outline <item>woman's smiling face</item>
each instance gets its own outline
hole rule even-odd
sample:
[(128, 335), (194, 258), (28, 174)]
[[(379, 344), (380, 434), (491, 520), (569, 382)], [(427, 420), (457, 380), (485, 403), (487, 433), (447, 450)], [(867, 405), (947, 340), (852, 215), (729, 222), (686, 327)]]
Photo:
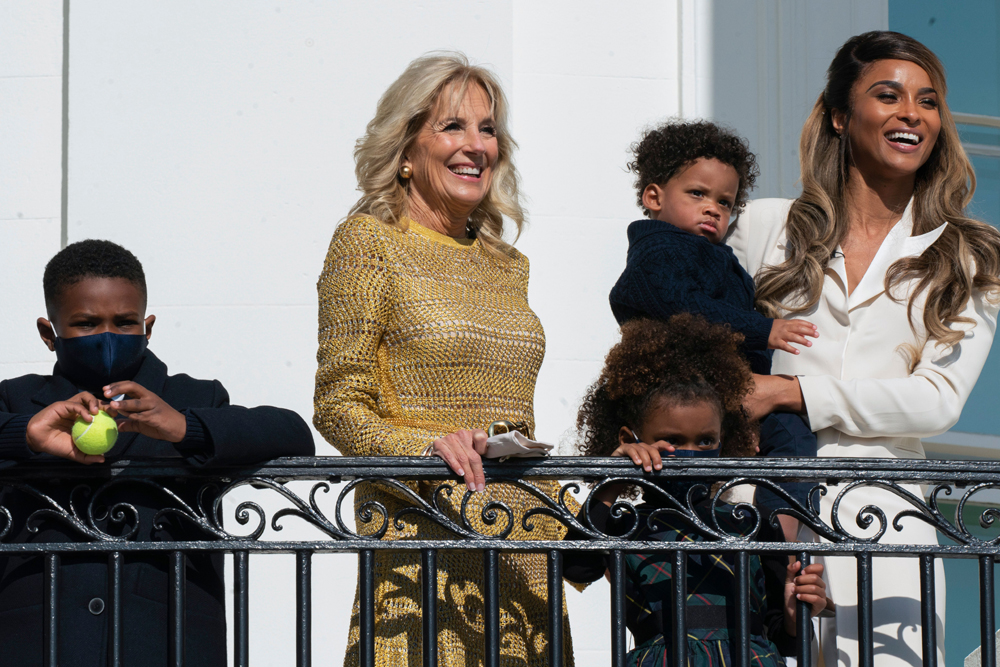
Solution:
[(467, 218), (488, 194), (498, 158), (499, 150), (491, 104), (486, 91), (477, 83), (470, 83), (460, 104), (454, 105), (454, 89), (450, 84), (442, 90), (429, 117), (414, 142), (406, 152), (402, 165), (411, 166), (410, 197), (418, 200), (428, 209), (455, 219)]
[[(862, 174), (877, 178), (913, 177), (930, 156), (940, 133), (941, 123), (938, 106), (938, 93), (926, 71), (914, 62), (899, 60), (881, 60), (873, 63), (855, 83), (852, 92), (852, 113), (846, 129), (851, 142), (852, 165)], [(832, 117), (834, 128), (840, 133), (844, 133), (846, 116), (841, 110), (833, 110)]]

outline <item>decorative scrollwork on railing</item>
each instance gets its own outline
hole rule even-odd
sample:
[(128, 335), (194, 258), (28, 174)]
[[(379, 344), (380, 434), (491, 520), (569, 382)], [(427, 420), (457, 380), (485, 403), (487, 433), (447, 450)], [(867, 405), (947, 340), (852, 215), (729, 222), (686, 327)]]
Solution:
[[(271, 479), (255, 476), (237, 481), (229, 485), (216, 499), (213, 513), (221, 526), (222, 520), (222, 508), (224, 496), (238, 487), (249, 486), (256, 489), (270, 489), (292, 503), (293, 507), (280, 509), (273, 514), (270, 522), (272, 530), (280, 532), (284, 528), (279, 521), (286, 516), (298, 516), (330, 536), (345, 540), (345, 534), (330, 522), (318, 506), (315, 495), (318, 490), (329, 491), (329, 485), (326, 481), (313, 484), (308, 502), (304, 501), (283, 483)], [(260, 538), (268, 524), (266, 513), (259, 503), (247, 500), (242, 502), (235, 508), (234, 518), (241, 525), (248, 525), (251, 513), (257, 516), (257, 524), (249, 534), (240, 538), (256, 540)], [(227, 539), (234, 539), (239, 536), (226, 532)]]
[[(571, 497), (582, 489), (579, 480), (553, 484), (533, 479), (533, 468), (526, 466), (519, 476), (496, 464), (490, 467), (485, 495), (459, 489), (443, 467), (434, 475), (394, 477), (391, 467), (342, 458), (336, 465), (350, 468), (350, 474), (317, 474), (305, 465), (302, 474), (249, 469), (244, 477), (228, 470), (226, 477), (198, 471), (149, 476), (125, 469), (91, 480), (76, 474), (50, 488), (42, 477), (20, 482), (8, 468), (0, 472), (0, 541), (7, 545), (18, 530), (37, 536), (44, 524), (58, 525), (70, 540), (119, 543), (147, 538), (174, 525), (171, 519), (194, 528), (209, 541), (262, 541), (268, 527), (276, 533), (285, 529), (288, 517), (296, 517), (329, 539), (340, 541), (374, 541), (386, 539), (391, 529), (413, 535), (412, 518), (442, 529), (443, 534), (417, 527), (417, 537), (475, 542), (508, 540), (517, 528), (521, 537), (537, 533), (538, 519), (555, 520), (571, 532), (574, 540), (619, 541), (637, 539), (661, 517), (681, 522), (704, 539), (734, 545), (756, 541), (765, 522), (777, 530), (780, 515), (792, 517), (827, 542), (849, 545), (882, 545), (890, 532), (900, 533), (911, 520), (929, 526), (955, 544), (980, 549), (1000, 546), (1000, 534), (988, 537), (973, 533), (964, 516), (981, 493), (1000, 490), (1000, 464), (989, 475), (971, 465), (952, 478), (938, 473), (926, 498), (918, 489), (920, 469), (883, 461), (876, 471), (847, 467), (794, 475), (791, 467), (780, 474), (752, 465), (735, 468), (716, 463), (704, 465), (708, 479), (692, 479), (673, 465), (652, 476), (611, 463), (607, 475), (583, 458), (563, 459), (561, 477), (592, 482), (592, 493), (582, 501), (581, 513)], [(618, 485), (640, 489), (645, 505), (618, 498), (610, 508), (613, 532), (591, 521), (596, 492)], [(779, 502), (766, 505), (733, 499), (731, 494), (742, 486), (771, 493)], [(804, 502), (786, 490), (785, 480), (816, 480)], [(1000, 508), (990, 505), (978, 516), (981, 527), (997, 529)], [(252, 488), (265, 495), (244, 499), (233, 507), (224, 500), (240, 488)], [(489, 492), (500, 485), (517, 489), (523, 500), (509, 503), (510, 493)], [(364, 484), (366, 493), (349, 511), (342, 506)], [(945, 497), (956, 504), (954, 517), (940, 505)], [(438, 470), (421, 459), (410, 471)], [(297, 481), (310, 481), (307, 494), (288, 484)], [(10, 494), (18, 494), (27, 500), (9, 504)], [(588, 470), (574, 477), (574, 466)], [(821, 506), (816, 498), (831, 495)]]
[[(974, 494), (982, 490), (989, 489), (1000, 490), (1000, 483), (984, 483), (973, 486), (966, 492), (958, 503), (957, 512), (958, 522), (963, 535), (971, 536), (972, 542), (984, 545), (997, 546), (1000, 542), (1000, 536), (994, 538), (990, 540), (983, 540), (972, 536), (965, 523), (964, 518), (964, 508), (969, 498)], [(996, 519), (1000, 517), (1000, 509), (993, 507), (987, 507), (980, 515), (979, 522), (981, 527), (985, 529), (993, 525)]]
[[(41, 503), (43, 507), (32, 511), (28, 516), (25, 524), (29, 533), (35, 534), (40, 531), (40, 524), (45, 520), (52, 520), (66, 527), (86, 539), (94, 541), (126, 541), (134, 537), (138, 529), (138, 513), (133, 505), (126, 503), (116, 503), (104, 512), (95, 512), (95, 503), (97, 496), (87, 484), (78, 484), (71, 489), (66, 506), (61, 505), (50, 495), (42, 492), (28, 484), (8, 483), (8, 487), (16, 490)], [(106, 516), (112, 523), (127, 525), (127, 518), (132, 517), (131, 528), (123, 535), (112, 535), (98, 528), (97, 521)], [(86, 509), (81, 513), (78, 504), (80, 496), (86, 499)]]

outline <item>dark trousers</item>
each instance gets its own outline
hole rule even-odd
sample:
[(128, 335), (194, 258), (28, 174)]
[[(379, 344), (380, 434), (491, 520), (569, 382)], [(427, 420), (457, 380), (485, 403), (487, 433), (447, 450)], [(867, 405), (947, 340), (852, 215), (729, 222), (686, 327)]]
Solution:
[[(759, 455), (769, 457), (815, 457), (817, 453), (817, 438), (801, 416), (790, 413), (772, 413), (761, 420), (760, 433)], [(767, 489), (757, 488), (757, 503), (768, 512), (781, 508), (791, 507), (790, 503)], [(809, 493), (814, 484), (801, 482), (783, 482), (778, 485), (802, 505), (807, 507)]]

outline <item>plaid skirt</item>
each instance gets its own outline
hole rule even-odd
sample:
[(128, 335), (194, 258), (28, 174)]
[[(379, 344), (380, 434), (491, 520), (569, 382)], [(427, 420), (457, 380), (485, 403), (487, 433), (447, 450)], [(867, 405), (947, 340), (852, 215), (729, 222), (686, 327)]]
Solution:
[[(687, 649), (689, 666), (726, 667), (734, 661), (730, 637), (735, 638), (735, 593), (737, 585), (733, 554), (707, 552), (690, 554), (687, 563)], [(628, 665), (637, 667), (674, 666), (669, 624), (670, 610), (673, 606), (673, 554), (669, 552), (626, 555), (626, 617), (638, 644), (628, 655)], [(764, 636), (765, 628), (782, 623), (783, 600), (778, 598), (776, 586), (767, 584), (760, 557), (752, 555), (749, 560), (751, 637), (750, 664), (756, 667), (783, 667), (785, 663), (775, 644)], [(642, 527), (634, 539), (645, 541), (680, 542), (702, 541), (702, 537), (679, 517), (660, 514), (648, 521), (653, 507), (640, 510)], [(732, 506), (721, 506), (716, 509), (719, 522), (737, 534), (744, 528), (732, 519)]]

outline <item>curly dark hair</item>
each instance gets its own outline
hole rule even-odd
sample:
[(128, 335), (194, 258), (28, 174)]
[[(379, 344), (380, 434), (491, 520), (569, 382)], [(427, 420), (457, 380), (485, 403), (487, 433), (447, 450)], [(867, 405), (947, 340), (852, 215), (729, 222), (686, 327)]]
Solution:
[(646, 132), (642, 139), (630, 146), (635, 159), (627, 164), (628, 169), (636, 175), (637, 201), (647, 216), (651, 213), (642, 205), (642, 194), (649, 184), (664, 185), (684, 168), (700, 158), (713, 158), (734, 168), (739, 176), (739, 185), (732, 212), (734, 216), (742, 212), (759, 173), (755, 155), (751, 152), (747, 141), (725, 127), (706, 121), (670, 121)]
[(730, 330), (727, 325), (712, 324), (700, 316), (684, 313), (672, 316), (667, 322), (648, 319), (632, 319), (621, 326), (621, 341), (610, 350), (599, 378), (588, 390), (577, 416), (578, 449), (585, 456), (609, 456), (619, 445), (619, 432), (622, 425), (640, 428), (651, 410), (666, 401), (684, 404), (707, 399), (716, 404), (722, 416), (722, 456), (754, 456), (757, 440), (757, 424), (749, 416), (741, 403), (754, 387), (751, 369), (740, 350), (743, 336)]
[(71, 244), (56, 254), (46, 265), (43, 276), (43, 289), (46, 308), (51, 316), (64, 289), (87, 277), (104, 278), (121, 278), (127, 280), (140, 289), (144, 303), (147, 295), (145, 276), (141, 263), (132, 253), (121, 246), (110, 241), (89, 239)]

